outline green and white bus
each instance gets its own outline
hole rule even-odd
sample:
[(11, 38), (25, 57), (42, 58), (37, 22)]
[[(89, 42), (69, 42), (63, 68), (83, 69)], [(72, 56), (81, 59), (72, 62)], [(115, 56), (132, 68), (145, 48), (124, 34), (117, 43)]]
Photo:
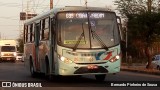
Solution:
[(121, 54), (120, 43), (120, 32), (119, 25), (120, 25), (117, 21), (117, 17), (115, 12), (108, 11), (104, 8), (90, 7), (74, 7), (68, 6), (70, 7), (56, 8), (43, 14), (37, 16), (27, 21), (24, 25), (24, 57), (26, 66), (30, 69), (31, 75), (34, 76), (38, 73), (45, 73), (46, 76), (57, 75), (67, 76), (70, 75), (95, 75), (96, 80), (101, 80), (101, 81), (105, 79), (106, 75), (110, 73), (113, 74), (120, 72), (120, 63), (121, 59), (120, 54)]

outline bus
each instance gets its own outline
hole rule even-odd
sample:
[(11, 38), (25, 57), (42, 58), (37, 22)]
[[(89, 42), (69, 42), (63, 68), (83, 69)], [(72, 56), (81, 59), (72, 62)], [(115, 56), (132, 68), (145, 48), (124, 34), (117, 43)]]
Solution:
[(96, 80), (100, 80), (101, 81), (105, 80), (106, 74), (114, 74), (120, 72), (121, 51), (120, 46), (121, 35), (118, 20), (115, 12), (108, 11), (104, 8), (92, 7), (85, 7), (68, 6), (60, 8), (55, 8), (43, 14), (37, 16), (25, 22), (24, 27), (24, 57), (25, 61), (24, 61), (32, 76), (36, 76), (37, 73), (43, 73), (49, 77), (53, 75), (69, 76), (82, 75), (95, 75)]

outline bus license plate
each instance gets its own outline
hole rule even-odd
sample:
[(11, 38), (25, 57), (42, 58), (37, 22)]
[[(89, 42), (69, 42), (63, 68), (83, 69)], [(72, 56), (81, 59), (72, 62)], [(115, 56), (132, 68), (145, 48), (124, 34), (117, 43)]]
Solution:
[(10, 60), (10, 58), (7, 58), (7, 60)]
[(87, 68), (90, 69), (98, 69), (98, 66), (96, 65), (88, 65)]

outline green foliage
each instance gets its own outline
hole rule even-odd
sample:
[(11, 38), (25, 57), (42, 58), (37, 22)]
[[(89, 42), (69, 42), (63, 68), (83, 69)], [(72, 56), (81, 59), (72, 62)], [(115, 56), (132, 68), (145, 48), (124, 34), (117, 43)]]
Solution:
[(152, 1), (151, 2), (152, 7), (151, 5), (151, 11), (154, 12), (159, 12), (160, 11), (159, 2), (158, 0), (116, 0), (115, 3), (117, 5), (118, 5), (117, 9), (120, 13), (121, 15), (125, 17), (130, 18), (129, 16), (132, 15), (139, 14), (143, 13), (148, 12), (148, 1)]
[[(149, 65), (151, 62), (151, 56), (150, 49), (149, 49), (152, 45), (155, 42), (159, 40), (160, 40), (160, 14), (159, 9), (160, 11), (159, 2), (158, 0), (118, 0), (114, 2), (118, 5), (118, 10), (123, 17), (128, 19), (127, 21), (128, 35), (129, 41), (128, 39), (130, 49), (133, 54), (132, 50), (136, 50), (138, 51), (137, 52), (143, 49), (145, 50), (145, 53), (148, 59), (148, 66), (151, 66)], [(136, 51), (134, 51), (134, 55), (136, 52)], [(132, 49), (133, 48), (135, 49)]]
[(130, 16), (129, 20), (128, 21), (128, 25), (129, 33), (131, 37), (129, 38), (134, 39), (141, 39), (141, 41), (143, 41), (147, 43), (151, 44), (151, 42), (154, 42), (157, 35), (160, 35), (160, 29), (159, 31), (160, 24), (159, 26), (160, 18), (160, 13), (146, 13), (148, 12), (140, 14)]
[(24, 49), (23, 50), (24, 46), (23, 40), (24, 39), (21, 38), (17, 39), (17, 40), (19, 44), (18, 51), (21, 53), (23, 53)]
[(142, 42), (145, 42), (145, 45), (149, 46), (156, 40), (160, 40), (158, 39), (160, 36), (160, 13), (158, 12), (159, 8), (158, 5), (158, 1), (156, 0), (151, 0), (152, 4), (151, 11), (153, 12), (149, 12), (148, 9), (148, 1), (151, 1), (149, 0), (116, 0), (115, 2), (118, 6), (117, 10), (118, 9), (121, 15), (128, 19), (127, 25), (128, 31), (129, 40), (130, 46), (133, 41), (137, 41), (138, 40)]

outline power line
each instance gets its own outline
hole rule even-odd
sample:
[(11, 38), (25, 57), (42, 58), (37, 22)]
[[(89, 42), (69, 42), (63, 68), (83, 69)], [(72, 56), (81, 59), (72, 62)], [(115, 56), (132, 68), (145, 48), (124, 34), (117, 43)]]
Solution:
[(8, 18), (12, 18), (17, 17), (17, 15), (15, 16), (7, 16), (9, 17), (0, 16), (1, 17)]
[[(22, 7), (22, 5), (23, 4), (16, 3), (4, 3), (0, 2), (0, 7), (4, 6), (11, 7)], [(34, 4), (29, 4), (35, 7), (45, 7), (49, 5), (47, 5), (35, 6)], [(27, 5), (28, 4), (24, 4), (23, 5)]]
[(55, 3), (55, 8), (57, 6), (60, 0), (58, 0), (56, 4)]
[(99, 2), (101, 0), (96, 0), (92, 1), (88, 1), (88, 3), (93, 2), (97, 2), (98, 1)]
[[(60, 0), (58, 0), (54, 6), (55, 8), (57, 6)], [(49, 7), (45, 7), (42, 11), (43, 12)], [(44, 0), (44, 1), (45, 1), (46, 0)]]
[(39, 3), (40, 0), (38, 0), (38, 2), (34, 10), (36, 11), (37, 7), (38, 7)]
[(17, 26), (15, 27), (20, 26), (24, 26), (22, 24), (20, 25), (16, 24), (14, 25), (4, 24), (0, 24), (1, 28), (3, 26), (9, 26), (13, 27), (12, 26), (14, 27)]
[(42, 11), (43, 12), (49, 7), (45, 7)]
[(38, 5), (42, 5), (43, 2), (47, 0), (44, 0)]
[(14, 20), (18, 20), (20, 19), (16, 19), (5, 17), (0, 17), (0, 19), (5, 19)]

